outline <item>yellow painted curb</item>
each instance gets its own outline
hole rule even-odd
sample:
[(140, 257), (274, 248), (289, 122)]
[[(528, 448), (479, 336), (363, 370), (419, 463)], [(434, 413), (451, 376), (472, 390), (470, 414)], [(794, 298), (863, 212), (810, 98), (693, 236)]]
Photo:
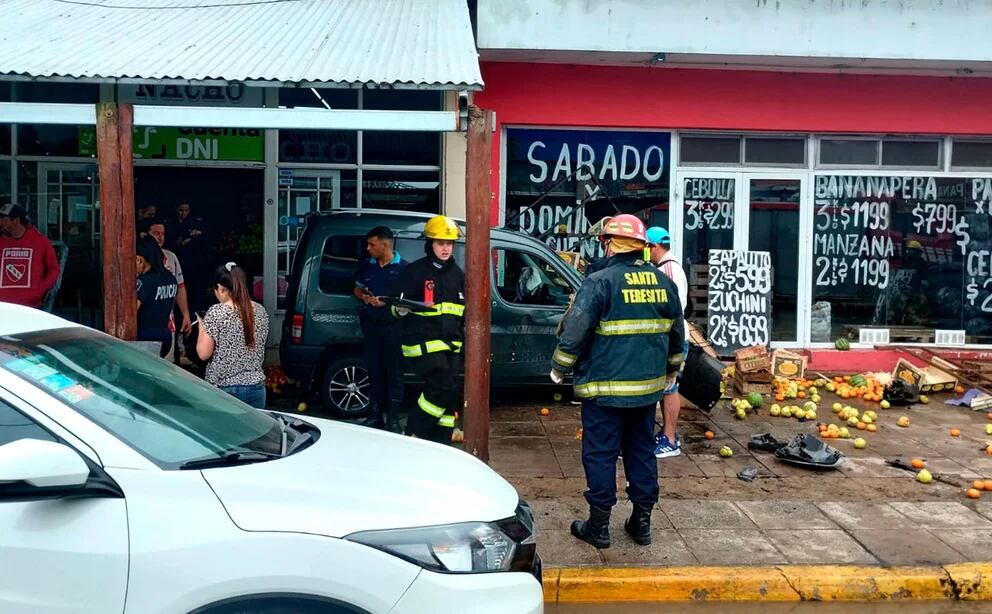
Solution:
[(959, 564), (943, 565), (954, 585), (958, 598), (965, 600), (992, 600), (992, 563), (963, 563)]
[(945, 566), (895, 567), (891, 568), (838, 565), (833, 566), (707, 567), (548, 568), (544, 571), (544, 600), (549, 603), (565, 602), (744, 601), (842, 601), (911, 600), (992, 600), (992, 563), (965, 563)]
[(573, 568), (561, 569), (557, 582), (557, 602), (695, 601), (706, 600), (751, 601), (799, 601), (799, 595), (793, 590), (780, 572), (773, 568), (688, 567), (670, 568)]
[(845, 566), (780, 566), (778, 568), (802, 600), (825, 601), (863, 601), (908, 599), (935, 600), (955, 599), (956, 595), (948, 574), (940, 567), (900, 567), (892, 568)]

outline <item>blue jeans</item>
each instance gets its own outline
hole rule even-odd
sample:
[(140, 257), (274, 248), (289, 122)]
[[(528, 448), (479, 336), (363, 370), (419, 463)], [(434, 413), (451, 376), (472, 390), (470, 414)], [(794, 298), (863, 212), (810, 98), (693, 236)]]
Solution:
[(250, 386), (220, 386), (219, 388), (249, 405), (256, 408), (263, 409), (266, 407), (266, 393), (264, 384), (257, 384)]

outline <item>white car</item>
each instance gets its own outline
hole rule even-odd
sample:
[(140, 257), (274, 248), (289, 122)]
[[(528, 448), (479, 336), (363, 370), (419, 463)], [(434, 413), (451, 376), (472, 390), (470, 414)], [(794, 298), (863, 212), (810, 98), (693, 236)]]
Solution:
[(0, 613), (94, 612), (231, 614), (336, 613), (542, 613), (543, 600), (532, 513), (511, 486), (483, 463), (463, 451), (361, 427), (252, 409), (170, 364), (122, 341), (35, 310), (0, 303)]

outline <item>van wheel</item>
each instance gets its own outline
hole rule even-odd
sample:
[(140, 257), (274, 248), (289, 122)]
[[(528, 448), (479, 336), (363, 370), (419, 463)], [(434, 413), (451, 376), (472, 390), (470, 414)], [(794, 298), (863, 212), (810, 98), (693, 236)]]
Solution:
[(320, 399), (324, 407), (336, 417), (346, 419), (360, 418), (367, 415), (370, 404), (371, 381), (364, 360), (359, 357), (345, 357), (332, 361), (326, 368), (321, 379)]

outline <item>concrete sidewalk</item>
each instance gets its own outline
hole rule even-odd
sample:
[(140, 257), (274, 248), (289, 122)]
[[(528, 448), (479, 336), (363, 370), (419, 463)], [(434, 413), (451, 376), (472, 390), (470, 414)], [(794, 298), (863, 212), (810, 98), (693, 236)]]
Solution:
[[(840, 470), (816, 472), (784, 465), (769, 454), (746, 451), (748, 436), (767, 431), (784, 440), (800, 432), (817, 433), (815, 424), (768, 416), (766, 411), (745, 421), (735, 420), (722, 401), (709, 416), (692, 408), (683, 411), (679, 429), (683, 439), (683, 456), (658, 461), (662, 498), (653, 514), (653, 545), (644, 548), (633, 544), (621, 526), (631, 507), (622, 494), (611, 521), (612, 548), (599, 551), (569, 536), (568, 523), (587, 514), (580, 440), (575, 436), (580, 425), (578, 405), (549, 405), (550, 415), (540, 416), (541, 405), (502, 405), (491, 411), (491, 466), (512, 482), (533, 507), (539, 524), (539, 550), (548, 568), (821, 565), (896, 566), (939, 565), (992, 560), (992, 492), (975, 502), (963, 494), (974, 478), (992, 478), (992, 458), (984, 453), (986, 413), (950, 407), (935, 398), (930, 405), (877, 411), (880, 416), (878, 433), (856, 432), (870, 442), (865, 450), (856, 450), (849, 439), (828, 441), (848, 457)], [(959, 480), (960, 487), (939, 483), (924, 485), (915, 481), (915, 474), (887, 466), (886, 458), (926, 458), (928, 470)], [(759, 468), (761, 477), (749, 483), (735, 477), (745, 466)], [(736, 452), (731, 459), (719, 458), (717, 451), (726, 444)], [(894, 423), (903, 414), (913, 421), (908, 429)], [(621, 494), (624, 483), (622, 465), (618, 464), (618, 484)], [(961, 429), (962, 437), (952, 438), (947, 431), (953, 426)], [(820, 420), (840, 422), (828, 411)], [(706, 441), (704, 431), (711, 430), (717, 437)]]

